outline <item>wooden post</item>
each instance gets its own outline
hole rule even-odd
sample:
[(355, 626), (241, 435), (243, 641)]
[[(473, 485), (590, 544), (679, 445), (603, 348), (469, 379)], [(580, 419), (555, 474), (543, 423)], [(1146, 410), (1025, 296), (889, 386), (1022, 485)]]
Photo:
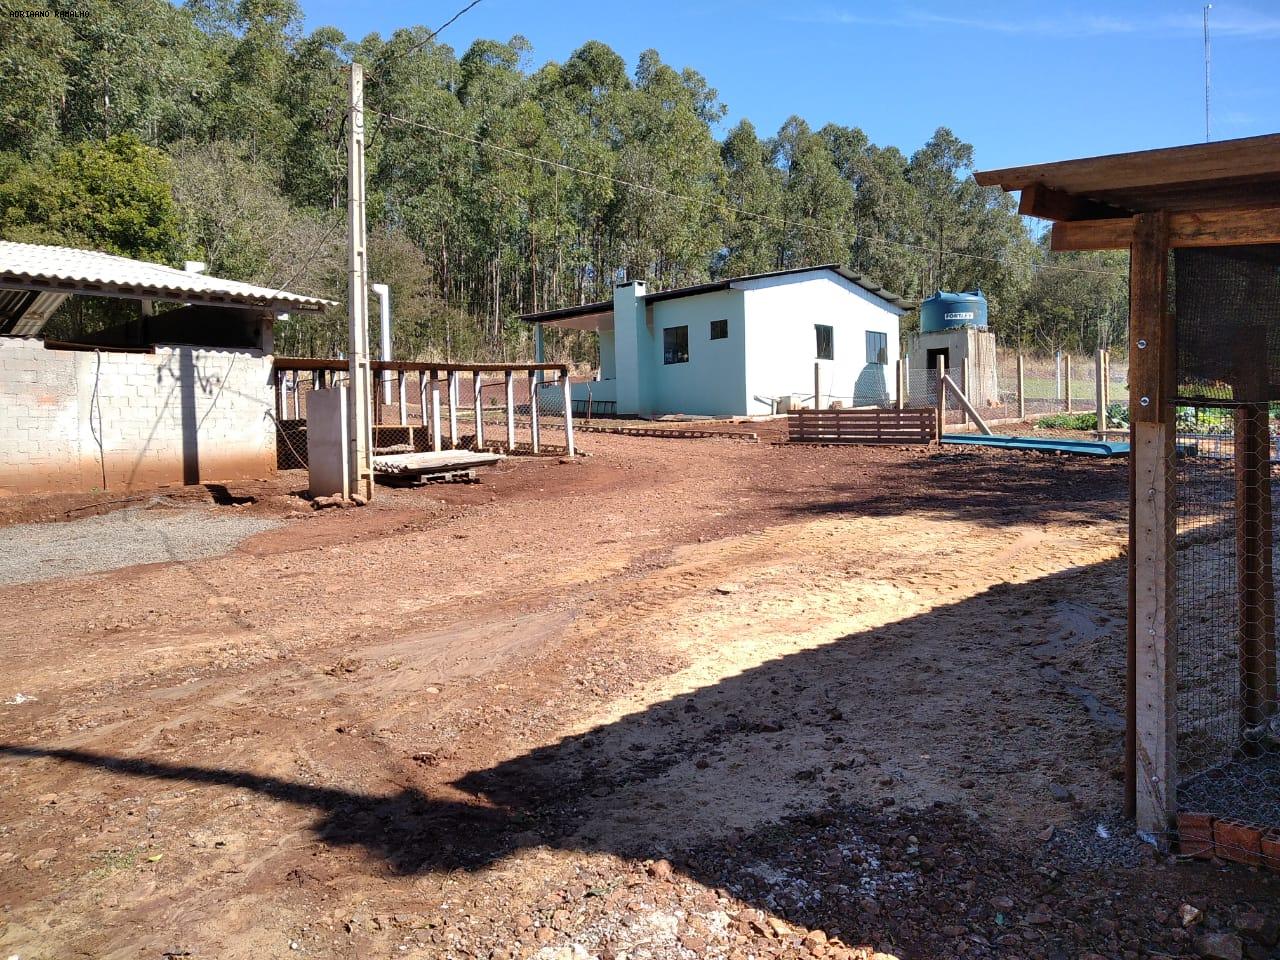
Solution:
[(814, 410), (818, 410), (822, 409), (821, 405), (820, 394), (821, 378), (820, 373), (821, 371), (820, 362), (815, 361), (814, 366)]
[(430, 372), (431, 380), (429, 388), (431, 415), (432, 450), (439, 453), (442, 447), (441, 436), (441, 424), (440, 393), (436, 378), (438, 373), (434, 370)]
[(1166, 306), (1168, 233), (1167, 212), (1136, 215), (1130, 263), (1130, 395), (1133, 479), (1129, 498), (1134, 549), (1129, 553), (1132, 606), (1128, 692), (1132, 717), (1127, 746), (1137, 827), (1164, 841), (1176, 808), (1176, 671), (1175, 500), (1174, 346), (1172, 321)]
[(399, 419), (400, 426), (407, 426), (408, 422), (407, 415), (407, 404), (406, 381), (407, 379), (405, 371), (397, 371), (398, 387)]
[(508, 454), (514, 450), (516, 443), (514, 399), (514, 371), (508, 369), (505, 373), (505, 394), (507, 429), (507, 448)]
[(457, 410), (459, 399), (458, 371), (450, 370), (447, 375), (448, 379), (447, 384), (449, 407), (450, 446), (453, 450), (458, 448), (458, 429)]
[(1017, 372), (1017, 394), (1018, 416), (1019, 420), (1026, 420), (1025, 372), (1023, 353), (1020, 350), (1017, 354), (1016, 370)]
[[(1239, 676), (1241, 719), (1244, 729), (1255, 728), (1267, 721), (1276, 710), (1277, 663), (1275, 637), (1275, 608), (1272, 555), (1273, 539), (1271, 491), (1269, 410), (1267, 403), (1250, 403), (1235, 409), (1235, 469), (1236, 537), (1239, 635)], [(1257, 749), (1257, 743), (1245, 743), (1245, 749)], [(1266, 356), (1264, 351), (1258, 354), (1260, 360)]]
[(1096, 351), (1095, 368), (1096, 422), (1099, 441), (1106, 441), (1106, 405), (1107, 401), (1106, 392), (1106, 361), (1105, 352), (1100, 348)]
[(273, 372), (274, 378), (275, 399), (277, 420), (281, 421), (287, 419), (287, 414), (285, 394), (283, 383), (284, 372), (276, 368)]
[(937, 435), (940, 444), (944, 430), (946, 406), (945, 395), (945, 382), (946, 370), (944, 356), (939, 353), (936, 359), (936, 385)]
[(529, 374), (529, 395), (531, 440), (532, 452), (536, 454), (540, 452), (540, 439), (538, 403), (538, 372), (531, 370)]
[[(963, 360), (961, 373), (962, 377), (962, 388), (959, 392), (971, 405), (973, 399), (972, 395), (971, 378), (971, 365), (969, 356), (966, 354)], [(961, 404), (963, 417), (962, 423), (967, 430), (970, 421), (968, 411), (963, 403)]]
[(1072, 372), (1071, 355), (1067, 353), (1063, 355), (1064, 365), (1064, 377), (1065, 407), (1067, 413), (1071, 413), (1073, 404), (1072, 391)]
[(900, 410), (904, 409), (906, 396), (906, 363), (899, 357), (896, 366), (896, 373), (897, 395), (896, 408)]
[(428, 427), (430, 419), (428, 400), (429, 383), (428, 376), (428, 372), (424, 369), (419, 372), (420, 414), (421, 423), (424, 428)]
[(480, 371), (472, 371), (475, 426), (473, 446), (476, 451), (484, 450), (482, 383)]
[(561, 369), (560, 376), (563, 389), (564, 413), (567, 455), (571, 457), (575, 456), (575, 447), (573, 434), (571, 385), (569, 377), (569, 369), (566, 367)]

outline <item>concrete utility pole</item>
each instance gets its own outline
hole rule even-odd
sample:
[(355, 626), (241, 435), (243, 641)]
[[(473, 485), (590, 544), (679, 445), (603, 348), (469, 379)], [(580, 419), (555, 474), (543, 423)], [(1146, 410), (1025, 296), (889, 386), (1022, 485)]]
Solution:
[(370, 410), (372, 395), (372, 381), (369, 351), (364, 149), (365, 139), (363, 100), (363, 67), (354, 61), (350, 67), (348, 146), (349, 195), (348, 200), (350, 281), (349, 286), (349, 392), (350, 406), (348, 411), (350, 490), (369, 499), (373, 496), (372, 433)]

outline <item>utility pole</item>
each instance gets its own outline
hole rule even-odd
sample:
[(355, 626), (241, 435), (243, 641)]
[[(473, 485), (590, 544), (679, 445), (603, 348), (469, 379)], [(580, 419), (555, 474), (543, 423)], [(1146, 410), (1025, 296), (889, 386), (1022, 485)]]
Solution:
[(1212, 3), (1204, 5), (1203, 12), (1204, 60), (1205, 94), (1205, 139), (1206, 143), (1210, 141), (1210, 87), (1211, 51), (1208, 21), (1208, 14), (1212, 7)]
[(367, 268), (364, 154), (365, 138), (363, 99), (363, 67), (353, 61), (350, 67), (348, 142), (348, 200), (350, 280), (349, 285), (349, 408), (348, 412), (350, 492), (372, 500), (373, 488), (371, 405), (372, 391), (368, 327), (368, 273)]

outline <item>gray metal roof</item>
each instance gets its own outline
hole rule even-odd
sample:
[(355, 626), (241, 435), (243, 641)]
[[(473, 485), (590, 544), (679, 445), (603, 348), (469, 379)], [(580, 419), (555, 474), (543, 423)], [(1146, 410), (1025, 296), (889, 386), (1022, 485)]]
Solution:
[[(647, 294), (644, 298), (646, 304), (729, 289), (739, 283), (805, 273), (824, 271), (833, 272), (883, 301), (890, 307), (905, 313), (915, 308), (917, 304), (892, 293), (868, 278), (838, 264), (823, 264), (747, 275)], [(604, 301), (536, 313), (521, 315), (518, 319), (526, 322), (541, 323), (552, 322), (599, 313), (611, 312), (613, 307), (612, 301)]]
[(34, 291), (61, 294), (167, 300), (230, 307), (255, 307), (277, 311), (300, 310), (321, 310), (338, 304), (329, 300), (181, 270), (163, 265), (95, 251), (56, 246), (0, 241), (0, 289)]

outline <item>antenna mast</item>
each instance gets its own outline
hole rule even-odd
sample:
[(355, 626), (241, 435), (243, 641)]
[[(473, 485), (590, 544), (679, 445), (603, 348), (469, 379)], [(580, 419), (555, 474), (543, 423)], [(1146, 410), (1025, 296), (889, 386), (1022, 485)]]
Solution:
[(1213, 5), (1209, 3), (1203, 6), (1204, 66), (1205, 102), (1205, 141), (1210, 142), (1210, 86), (1211, 64), (1211, 51), (1208, 21), (1208, 15)]

